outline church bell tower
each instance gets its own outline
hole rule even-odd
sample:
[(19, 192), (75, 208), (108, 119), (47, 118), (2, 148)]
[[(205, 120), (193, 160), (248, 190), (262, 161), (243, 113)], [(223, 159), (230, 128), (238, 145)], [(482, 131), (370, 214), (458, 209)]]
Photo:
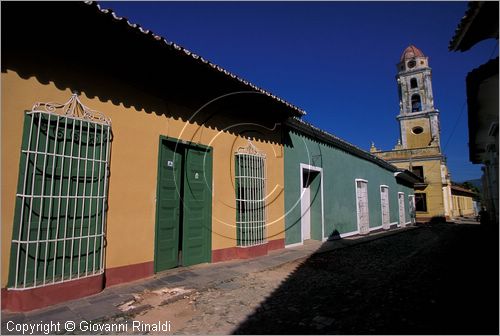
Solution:
[(434, 106), (431, 69), (428, 63), (428, 59), (423, 52), (413, 45), (409, 45), (404, 51), (397, 66), (398, 71), (396, 77), (398, 85), (399, 101), (400, 110), (397, 119), (400, 125), (400, 136), (402, 148), (405, 149), (420, 148), (430, 146), (436, 146), (440, 148), (439, 112)]
[(439, 111), (435, 108), (432, 86), (431, 68), (429, 67), (428, 58), (415, 45), (410, 45), (403, 52), (397, 65), (397, 72), (396, 77), (399, 95), (399, 113), (396, 117), (400, 127), (400, 134), (397, 145), (391, 150), (378, 150), (373, 142), (370, 149), (371, 153), (389, 162), (398, 168), (409, 170), (421, 178), (421, 182), (414, 184), (414, 195), (408, 195), (414, 199), (416, 220), (422, 222), (430, 221), (434, 218), (451, 218), (453, 207), (450, 176), (440, 144)]

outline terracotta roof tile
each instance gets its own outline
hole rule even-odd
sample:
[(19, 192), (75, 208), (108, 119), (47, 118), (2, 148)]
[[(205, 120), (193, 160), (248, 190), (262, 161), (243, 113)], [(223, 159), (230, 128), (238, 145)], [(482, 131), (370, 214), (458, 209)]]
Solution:
[(172, 42), (171, 42), (149, 30), (143, 29), (139, 24), (133, 24), (126, 18), (117, 16), (111, 9), (103, 9), (94, 1), (85, 1), (84, 3), (88, 5), (93, 6), (100, 12), (117, 21), (124, 22), (133, 29), (136, 29), (145, 35), (152, 36), (155, 40), (168, 46), (191, 57), (196, 61), (202, 63), (211, 67), (233, 79), (234, 79), (247, 86), (285, 105), (299, 115), (304, 115), (307, 113), (300, 108), (261, 88), (226, 70), (218, 65), (211, 62)]

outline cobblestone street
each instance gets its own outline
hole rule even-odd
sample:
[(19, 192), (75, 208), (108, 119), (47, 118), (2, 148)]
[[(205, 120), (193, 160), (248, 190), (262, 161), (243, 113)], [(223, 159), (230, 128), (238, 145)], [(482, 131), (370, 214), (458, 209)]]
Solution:
[[(2, 315), (2, 333), (6, 332), (6, 321), (29, 324), (75, 321), (80, 328), (61, 331), (67, 334), (407, 334), (498, 334), (499, 290), (498, 231), (487, 229), (477, 223), (464, 221), (459, 224), (433, 224), (390, 232), (374, 233), (366, 237), (352, 237), (322, 244), (308, 242), (300, 248), (311, 252), (301, 252), (293, 248), (275, 252), (266, 257), (227, 263), (209, 264), (159, 275), (155, 278), (125, 286), (113, 287), (98, 295), (33, 313)], [(137, 326), (153, 326), (159, 323), (167, 323), (168, 330), (148, 330)], [(307, 255), (315, 250), (318, 252), (307, 257), (297, 257)], [(112, 325), (123, 329), (108, 330)]]
[(367, 334), (498, 334), (498, 236), (494, 234), (487, 235), (479, 225), (434, 224), (342, 249), (314, 255), (276, 268), (233, 279), (205, 291), (193, 293), (174, 303), (158, 306), (135, 316), (135, 320), (150, 323), (160, 320), (171, 320), (173, 333), (185, 334)]
[(237, 327), (235, 333), (278, 333), (403, 334), (498, 334), (498, 239), (495, 235), (493, 242), (486, 241), (478, 225), (459, 225), (439, 224), (410, 231), (330, 253), (316, 255), (306, 261), (244, 322)]

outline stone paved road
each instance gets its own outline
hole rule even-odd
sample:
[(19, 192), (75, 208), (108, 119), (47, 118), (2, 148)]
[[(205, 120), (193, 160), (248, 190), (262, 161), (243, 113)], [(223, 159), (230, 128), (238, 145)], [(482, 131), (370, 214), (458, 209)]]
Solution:
[(487, 232), (478, 225), (434, 224), (342, 249), (314, 255), (309, 258), (288, 263), (274, 269), (255, 273), (243, 278), (237, 278), (206, 291), (191, 294), (184, 299), (171, 304), (156, 307), (133, 318), (148, 322), (167, 319), (172, 321), (173, 332), (179, 334), (429, 334), (498, 334), (498, 296), (498, 232)]
[(439, 224), (410, 231), (346, 249), (314, 256), (304, 262), (254, 314), (235, 329), (236, 333), (260, 333), (393, 334), (498, 334), (498, 235), (486, 235), (478, 225), (461, 225)]

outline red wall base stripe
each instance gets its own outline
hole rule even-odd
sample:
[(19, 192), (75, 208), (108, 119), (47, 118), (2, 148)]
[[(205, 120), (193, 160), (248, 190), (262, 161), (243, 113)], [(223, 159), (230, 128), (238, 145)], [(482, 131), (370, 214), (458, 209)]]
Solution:
[(100, 275), (51, 285), (23, 290), (2, 289), (2, 310), (4, 309), (12, 311), (23, 312), (32, 310), (83, 297), (98, 293), (103, 290), (104, 284), (103, 282), (104, 276)]
[(268, 249), (269, 251), (274, 250), (285, 248), (285, 239), (279, 239), (275, 240), (272, 240), (268, 242)]
[(234, 259), (246, 259), (266, 255), (269, 251), (284, 248), (285, 246), (285, 239), (278, 239), (269, 241), (265, 244), (249, 247), (234, 247), (216, 250), (212, 250), (212, 262), (217, 262), (226, 261)]
[(106, 269), (105, 274), (105, 287), (116, 285), (122, 283), (129, 282), (152, 276), (154, 273), (154, 264), (152, 260), (151, 262), (147, 262), (136, 264), (118, 267)]

